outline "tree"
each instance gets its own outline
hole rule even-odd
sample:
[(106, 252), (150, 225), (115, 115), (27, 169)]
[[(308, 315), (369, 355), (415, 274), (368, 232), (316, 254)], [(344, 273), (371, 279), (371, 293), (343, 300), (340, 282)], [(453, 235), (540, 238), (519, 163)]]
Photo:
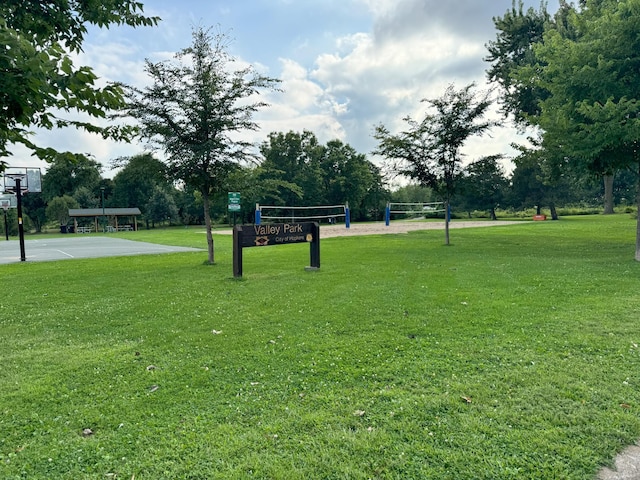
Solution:
[(53, 160), (45, 175), (43, 176), (42, 193), (45, 201), (65, 195), (73, 196), (80, 187), (84, 187), (90, 191), (95, 191), (101, 180), (101, 172), (102, 166), (96, 161), (81, 155), (71, 158), (65, 155), (57, 155)]
[(53, 198), (48, 204), (46, 211), (47, 218), (51, 221), (57, 220), (60, 226), (66, 226), (69, 221), (69, 209), (78, 208), (78, 204), (75, 199), (67, 195)]
[(482, 210), (489, 211), (491, 220), (496, 220), (496, 208), (503, 202), (509, 183), (505, 175), (504, 167), (498, 162), (502, 159), (502, 155), (491, 155), (480, 159), (464, 167), (463, 176), (461, 180), (462, 185), (460, 189), (464, 204), (466, 205), (468, 210)]
[(501, 90), (499, 101), (502, 111), (505, 116), (511, 115), (516, 123), (522, 126), (528, 125), (528, 117), (539, 113), (539, 101), (547, 97), (548, 93), (543, 89), (526, 81), (520, 81), (514, 77), (514, 73), (519, 67), (534, 65), (536, 61), (533, 45), (542, 41), (543, 35), (552, 18), (546, 10), (546, 5), (542, 4), (539, 12), (530, 7), (525, 13), (522, 0), (513, 0), (512, 8), (505, 13), (503, 17), (494, 17), (493, 21), (497, 31), (496, 39), (487, 43), (486, 47), (489, 54), (484, 60), (492, 64), (487, 71), (487, 77), (490, 82), (498, 84)]
[[(47, 129), (73, 127), (118, 140), (129, 138), (132, 132), (131, 126), (99, 126), (89, 121), (64, 118), (60, 113), (73, 111), (95, 119), (105, 118), (108, 111), (120, 108), (124, 105), (123, 91), (118, 85), (110, 85), (100, 88), (96, 87), (96, 76), (89, 66), (74, 68), (70, 55), (81, 51), (88, 24), (106, 28), (114, 24), (126, 24), (134, 27), (156, 25), (159, 18), (144, 16), (142, 3), (130, 0), (104, 0), (96, 3), (79, 0), (60, 0), (44, 2), (40, 0), (6, 0), (0, 3), (0, 75), (0, 171), (4, 170), (7, 163), (1, 159), (11, 154), (11, 145), (22, 144), (44, 160), (51, 161), (60, 154), (53, 149), (36, 145), (31, 139), (33, 127)], [(74, 154), (66, 152), (66, 157), (73, 158)]]
[(261, 152), (264, 157), (261, 167), (261, 178), (285, 182), (284, 188), (277, 192), (270, 192), (265, 201), (273, 200), (278, 204), (288, 206), (304, 205), (309, 206), (349, 204), (354, 220), (365, 220), (370, 213), (375, 214), (380, 208), (379, 202), (384, 188), (379, 168), (374, 165), (352, 147), (337, 139), (331, 140), (325, 145), (321, 144), (313, 133), (309, 131), (298, 132), (270, 133), (268, 140), (261, 145)]
[[(423, 186), (430, 188), (444, 200), (447, 210), (455, 192), (456, 182), (461, 173), (463, 156), (461, 149), (467, 140), (473, 136), (483, 134), (498, 122), (482, 119), (492, 103), (489, 92), (479, 95), (474, 92), (475, 84), (471, 83), (457, 92), (452, 85), (447, 88), (443, 96), (435, 99), (423, 100), (429, 104), (429, 110), (420, 122), (408, 117), (403, 120), (410, 126), (408, 130), (394, 136), (384, 125), (379, 125), (375, 128), (374, 137), (379, 143), (376, 153), (393, 162), (392, 168), (399, 173), (417, 181)], [(450, 245), (448, 214), (445, 226), (445, 244)]]
[[(586, 2), (583, 10), (568, 19), (581, 34), (575, 38), (567, 38), (554, 31), (545, 34), (544, 41), (536, 47), (536, 55), (542, 62), (534, 77), (536, 83), (551, 93), (541, 104), (541, 112), (536, 121), (545, 132), (544, 142), (552, 148), (561, 149), (572, 164), (599, 173), (612, 174), (615, 170), (631, 167), (640, 173), (640, 155), (637, 150), (640, 136), (640, 83), (637, 78), (640, 59), (640, 0), (595, 0)], [(637, 226), (635, 259), (640, 261), (640, 217)], [(531, 76), (531, 68), (521, 70), (520, 75)]]
[(326, 205), (321, 164), (324, 153), (324, 148), (313, 133), (305, 130), (301, 133), (292, 131), (286, 133), (280, 132), (269, 133), (268, 140), (262, 143), (260, 151), (264, 159), (261, 164), (262, 178), (278, 179), (292, 185), (296, 185), (298, 189), (289, 189), (280, 191), (277, 195), (272, 195), (273, 200), (286, 206), (307, 205)]
[(36, 193), (32, 192), (22, 196), (23, 215), (27, 216), (31, 221), (36, 233), (40, 233), (46, 221), (46, 209), (47, 205), (43, 197), (42, 193)]
[(80, 208), (97, 208), (101, 205), (101, 200), (88, 188), (84, 186), (80, 186), (82, 187), (77, 188), (73, 196)]
[(262, 165), (258, 166), (251, 166), (237, 169), (229, 176), (229, 191), (241, 192), (241, 207), (240, 220), (251, 222), (255, 220), (254, 213), (254, 208), (257, 203), (261, 203), (268, 199), (278, 204), (284, 204), (281, 195), (290, 192), (294, 193), (298, 198), (302, 198), (302, 190), (296, 185), (276, 177), (270, 177), (265, 171)]
[[(115, 206), (120, 207), (139, 208), (146, 219), (146, 208), (149, 200), (153, 195), (156, 189), (160, 188), (167, 192), (174, 192), (174, 187), (168, 179), (166, 165), (149, 153), (119, 158), (112, 162), (113, 167), (123, 167), (114, 177), (114, 189), (111, 198), (111, 203)], [(147, 229), (150, 224), (147, 220)]]
[(508, 203), (515, 208), (526, 208), (535, 207), (537, 215), (541, 214), (542, 206), (546, 204), (549, 188), (542, 180), (542, 172), (536, 151), (524, 149), (519, 156), (514, 159), (515, 168), (511, 178), (511, 187), (508, 199)]
[[(542, 102), (551, 100), (551, 92), (540, 80), (540, 73), (548, 67), (548, 61), (539, 55), (539, 48), (551, 34), (568, 41), (577, 41), (585, 32), (580, 22), (576, 22), (576, 16), (579, 12), (574, 5), (560, 0), (558, 12), (551, 16), (546, 9), (546, 4), (542, 3), (539, 12), (531, 8), (524, 12), (523, 2), (514, 0), (511, 10), (507, 11), (503, 17), (493, 17), (497, 32), (496, 39), (487, 44), (489, 55), (484, 59), (492, 65), (487, 71), (488, 80), (499, 85), (502, 94), (499, 101), (505, 116), (511, 115), (518, 126), (523, 129), (529, 126), (541, 126), (539, 119), (542, 109)], [(570, 173), (562, 170), (567, 164), (565, 160), (567, 154), (563, 147), (566, 142), (564, 135), (560, 133), (560, 142), (554, 147), (551, 132), (541, 131), (541, 138), (535, 141), (539, 148), (549, 150), (539, 157), (547, 163), (542, 168), (542, 175), (575, 175), (580, 172), (574, 167)], [(613, 213), (613, 182), (616, 171), (622, 167), (616, 164), (614, 159), (604, 156), (590, 166), (583, 166), (584, 175), (588, 177), (594, 174), (602, 179), (604, 187), (604, 213)], [(583, 10), (588, 9), (590, 17), (599, 15), (607, 1), (597, 0), (592, 1), (580, 0), (579, 5)], [(550, 177), (544, 180), (549, 185), (563, 181), (558, 178)]]
[(382, 182), (380, 174), (376, 175), (376, 170), (372, 169), (365, 155), (357, 153), (351, 146), (338, 140), (331, 140), (326, 145), (321, 163), (321, 169), (324, 186), (326, 204), (332, 205), (348, 203), (354, 220), (366, 220), (367, 211), (376, 205), (368, 205), (366, 201), (370, 192), (379, 190)]
[(419, 184), (413, 183), (401, 187), (391, 193), (391, 201), (401, 203), (427, 203), (434, 202), (432, 189), (426, 188)]
[(178, 53), (173, 61), (154, 63), (147, 60), (145, 70), (154, 82), (151, 86), (140, 89), (125, 85), (129, 105), (124, 112), (139, 121), (142, 136), (164, 151), (170, 175), (197, 189), (202, 196), (207, 238), (209, 263), (214, 264), (214, 245), (211, 230), (210, 201), (211, 195), (220, 191), (224, 181), (234, 164), (253, 158), (250, 148), (251, 144), (239, 139), (238, 133), (248, 130), (257, 130), (257, 125), (252, 118), (254, 113), (266, 104), (255, 99), (260, 89), (274, 89), (277, 80), (258, 74), (252, 66), (233, 71), (234, 58), (227, 53), (227, 37), (223, 34), (213, 35), (200, 28), (193, 31), (193, 45)]
[(167, 221), (171, 222), (178, 218), (178, 209), (174, 199), (169, 193), (156, 185), (151, 196), (145, 206), (145, 218), (147, 222), (151, 222), (154, 227), (156, 223)]

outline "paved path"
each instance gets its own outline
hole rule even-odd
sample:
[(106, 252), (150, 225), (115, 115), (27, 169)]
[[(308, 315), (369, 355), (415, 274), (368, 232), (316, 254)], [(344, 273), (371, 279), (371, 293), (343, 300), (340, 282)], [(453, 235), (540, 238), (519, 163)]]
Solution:
[[(202, 249), (174, 246), (169, 246), (136, 241), (98, 236), (71, 236), (67, 238), (25, 240), (25, 247), (26, 261), (51, 261), (69, 259), (106, 257), (179, 252), (189, 252), (202, 251)], [(20, 262), (20, 248), (18, 239), (8, 241), (0, 241), (0, 264)]]
[(616, 457), (614, 470), (607, 468), (601, 470), (598, 476), (598, 480), (640, 480), (640, 445), (635, 445), (628, 448)]

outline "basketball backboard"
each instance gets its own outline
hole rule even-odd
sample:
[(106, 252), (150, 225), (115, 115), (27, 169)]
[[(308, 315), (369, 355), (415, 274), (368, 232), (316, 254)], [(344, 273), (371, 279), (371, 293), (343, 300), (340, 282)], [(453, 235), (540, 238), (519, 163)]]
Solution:
[(41, 173), (39, 168), (26, 168), (8, 167), (3, 174), (4, 180), (4, 191), (10, 193), (16, 193), (16, 180), (19, 179), (22, 193), (40, 193), (42, 190), (42, 186)]
[(0, 208), (6, 210), (10, 208), (17, 208), (17, 198), (15, 195), (9, 194), (0, 194)]

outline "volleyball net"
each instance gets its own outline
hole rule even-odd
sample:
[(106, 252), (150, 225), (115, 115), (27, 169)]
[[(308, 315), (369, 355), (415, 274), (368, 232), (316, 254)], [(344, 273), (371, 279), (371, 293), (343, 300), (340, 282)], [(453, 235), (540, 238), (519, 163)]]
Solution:
[(391, 202), (387, 204), (385, 211), (385, 225), (390, 226), (391, 215), (402, 215), (413, 218), (430, 216), (435, 214), (446, 213), (445, 202)]
[(348, 204), (342, 205), (297, 206), (268, 206), (256, 204), (255, 219), (255, 224), (260, 225), (264, 220), (267, 223), (292, 222), (316, 221), (320, 223), (324, 221), (330, 224), (335, 224), (344, 221), (346, 228), (350, 228), (350, 213)]

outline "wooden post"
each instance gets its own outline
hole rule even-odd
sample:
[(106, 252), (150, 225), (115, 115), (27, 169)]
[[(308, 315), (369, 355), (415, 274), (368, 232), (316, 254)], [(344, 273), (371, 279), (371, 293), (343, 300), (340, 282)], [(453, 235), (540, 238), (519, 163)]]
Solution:
[(233, 229), (233, 273), (235, 278), (242, 277), (242, 236), (242, 226), (235, 226)]

